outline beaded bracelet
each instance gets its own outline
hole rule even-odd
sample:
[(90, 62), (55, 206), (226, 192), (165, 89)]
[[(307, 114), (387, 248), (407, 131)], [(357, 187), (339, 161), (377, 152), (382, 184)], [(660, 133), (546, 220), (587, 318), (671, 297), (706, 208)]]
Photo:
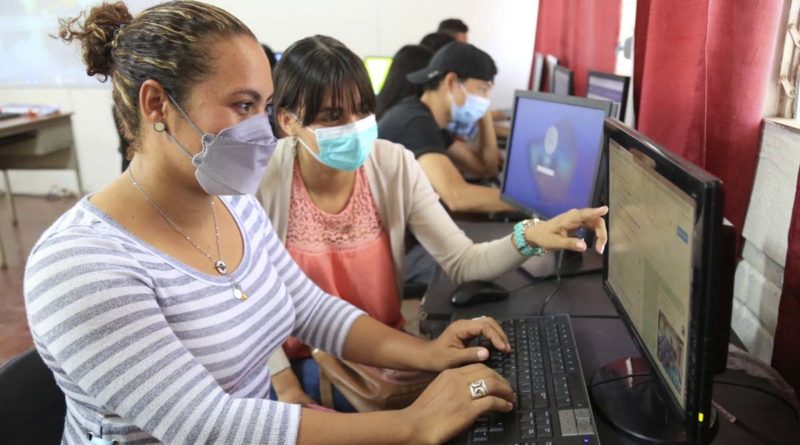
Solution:
[(541, 256), (548, 252), (547, 250), (539, 246), (529, 244), (525, 238), (525, 232), (531, 227), (540, 224), (542, 221), (535, 217), (533, 220), (525, 220), (518, 223), (514, 226), (513, 238), (514, 244), (517, 249), (522, 256), (526, 257)]

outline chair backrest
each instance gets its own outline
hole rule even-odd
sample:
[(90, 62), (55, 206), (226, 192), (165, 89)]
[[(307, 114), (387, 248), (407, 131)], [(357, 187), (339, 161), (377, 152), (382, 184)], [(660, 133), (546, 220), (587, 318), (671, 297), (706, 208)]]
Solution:
[(61, 442), (66, 412), (65, 396), (56, 383), (52, 372), (44, 363), (35, 349), (31, 349), (11, 360), (0, 371), (0, 441), (4, 444), (57, 444)]

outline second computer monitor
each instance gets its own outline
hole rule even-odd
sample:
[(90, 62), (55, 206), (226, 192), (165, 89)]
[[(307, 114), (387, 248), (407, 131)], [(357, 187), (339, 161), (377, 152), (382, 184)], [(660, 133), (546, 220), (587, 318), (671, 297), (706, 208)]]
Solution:
[(540, 53), (534, 53), (534, 58), (532, 66), (529, 89), (532, 91), (541, 91), (544, 67), (544, 56)]
[(630, 77), (601, 72), (589, 71), (588, 77), (587, 98), (608, 100), (616, 104), (617, 110), (612, 116), (624, 122), (628, 96)]
[[(727, 339), (715, 346), (712, 328), (717, 317), (730, 317), (730, 305), (723, 300), (733, 298), (719, 293), (720, 279), (716, 272), (720, 264), (719, 247), (722, 223), (722, 184), (719, 179), (662, 148), (641, 134), (610, 118), (606, 124), (609, 159), (609, 238), (604, 277), (606, 288), (650, 366), (654, 381), (665, 396), (659, 399), (672, 410), (689, 444), (702, 443), (712, 422), (711, 403), (714, 351), (720, 347), (727, 349)], [(652, 406), (648, 393), (635, 393), (626, 406)], [(663, 419), (660, 415), (655, 421), (658, 425)], [(619, 400), (608, 406), (620, 406)], [(729, 324), (721, 327), (728, 333)]]
[(605, 101), (516, 90), (513, 118), (507, 151), (507, 165), (502, 186), (502, 199), (526, 213), (547, 219), (574, 208), (583, 208), (591, 205), (595, 197), (597, 180), (603, 145), (603, 122), (610, 112), (611, 103)]
[(554, 67), (553, 80), (551, 87), (551, 92), (558, 95), (563, 95), (565, 96), (573, 94), (573, 72), (568, 68), (561, 66)]

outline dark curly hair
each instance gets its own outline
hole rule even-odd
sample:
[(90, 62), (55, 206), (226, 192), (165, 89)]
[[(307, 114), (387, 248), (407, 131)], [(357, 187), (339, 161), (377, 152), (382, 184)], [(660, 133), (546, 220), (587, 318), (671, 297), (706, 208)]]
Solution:
[[(246, 35), (256, 39), (249, 28), (231, 14), (217, 7), (191, 0), (180, 0), (163, 3), (146, 9), (134, 18), (123, 2), (104, 3), (73, 18), (60, 19), (58, 37), (67, 42), (77, 39), (81, 43), (83, 58), (89, 76), (97, 76), (102, 82), (111, 77), (115, 114), (118, 119), (120, 133), (129, 141), (135, 142), (140, 124), (139, 93), (142, 84), (149, 79), (157, 81), (179, 104), (183, 103), (190, 88), (210, 75), (212, 68), (208, 52), (213, 40), (235, 35)], [(130, 148), (127, 154), (129, 159), (132, 155)]]

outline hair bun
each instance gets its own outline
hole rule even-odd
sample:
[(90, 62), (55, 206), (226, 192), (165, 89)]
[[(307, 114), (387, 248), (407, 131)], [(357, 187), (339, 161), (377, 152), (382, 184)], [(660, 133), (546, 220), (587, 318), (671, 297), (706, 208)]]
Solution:
[(59, 37), (68, 43), (77, 38), (81, 43), (84, 62), (87, 67), (87, 74), (91, 76), (96, 75), (104, 76), (103, 81), (111, 74), (113, 63), (112, 53), (117, 33), (134, 20), (125, 3), (121, 2), (105, 3), (99, 6), (92, 8), (87, 17), (83, 12), (77, 17), (59, 20)]

